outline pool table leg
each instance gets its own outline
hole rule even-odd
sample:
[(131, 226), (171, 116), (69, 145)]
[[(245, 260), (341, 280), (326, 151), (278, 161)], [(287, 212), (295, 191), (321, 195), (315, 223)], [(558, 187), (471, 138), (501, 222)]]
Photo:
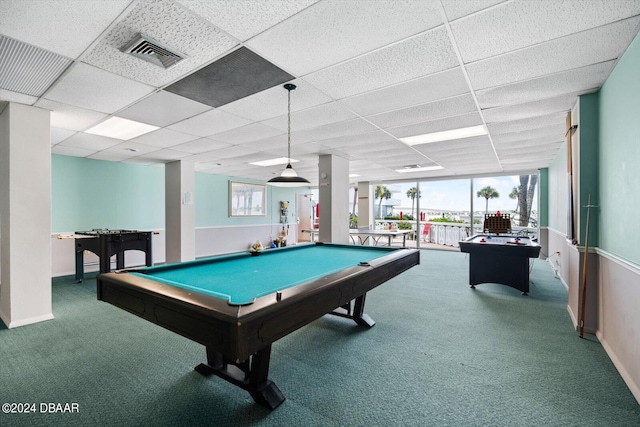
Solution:
[(343, 306), (338, 308), (333, 311), (328, 314), (330, 314), (351, 319), (361, 326), (371, 327), (375, 325), (375, 321), (368, 315), (364, 312), (364, 308), (366, 297), (366, 293), (354, 299), (353, 311), (351, 308), (351, 301)]
[(255, 402), (270, 409), (274, 409), (282, 403), (286, 398), (273, 381), (268, 378), (268, 374), (270, 359), (271, 345), (260, 350), (245, 361), (240, 363), (234, 363), (226, 359), (222, 354), (207, 345), (207, 364), (201, 364), (195, 367), (196, 371), (205, 376), (214, 375), (218, 376), (233, 384), (246, 390), (250, 393)]

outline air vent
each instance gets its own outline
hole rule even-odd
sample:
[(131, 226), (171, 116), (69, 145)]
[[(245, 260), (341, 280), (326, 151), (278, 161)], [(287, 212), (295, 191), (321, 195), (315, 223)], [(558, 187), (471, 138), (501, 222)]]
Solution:
[(169, 48), (163, 44), (147, 36), (139, 34), (136, 37), (121, 49), (123, 52), (161, 67), (167, 69), (178, 63), (180, 61), (186, 58), (186, 55), (180, 53)]

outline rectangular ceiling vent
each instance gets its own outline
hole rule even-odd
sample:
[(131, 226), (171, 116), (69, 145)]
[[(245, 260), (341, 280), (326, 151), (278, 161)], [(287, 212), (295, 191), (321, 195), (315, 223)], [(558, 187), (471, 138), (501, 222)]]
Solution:
[(182, 60), (186, 58), (186, 55), (182, 54), (147, 36), (139, 34), (128, 43), (120, 51), (129, 54), (135, 57), (146, 61), (158, 66), (168, 69)]

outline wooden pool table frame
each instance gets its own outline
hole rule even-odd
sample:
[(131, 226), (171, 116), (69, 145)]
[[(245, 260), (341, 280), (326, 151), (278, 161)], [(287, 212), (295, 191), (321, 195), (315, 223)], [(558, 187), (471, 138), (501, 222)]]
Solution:
[[(338, 272), (258, 298), (248, 305), (232, 305), (221, 299), (165, 284), (123, 271), (100, 274), (97, 278), (97, 298), (109, 303), (205, 346), (207, 355), (207, 363), (198, 365), (195, 369), (203, 375), (214, 374), (248, 391), (256, 402), (272, 409), (284, 401), (285, 397), (274, 383), (268, 377), (271, 347), (272, 343), (327, 313), (350, 318), (360, 325), (372, 327), (375, 322), (363, 312), (367, 292), (419, 263), (419, 251), (414, 249), (400, 249), (376, 248), (388, 254), (362, 265), (350, 267)], [(243, 253), (218, 258), (222, 261), (248, 256)], [(306, 245), (284, 248), (293, 251), (303, 249)], [(350, 245), (324, 244), (328, 246), (354, 248)], [(271, 256), (268, 251), (258, 256)], [(203, 258), (202, 262), (211, 262)]]

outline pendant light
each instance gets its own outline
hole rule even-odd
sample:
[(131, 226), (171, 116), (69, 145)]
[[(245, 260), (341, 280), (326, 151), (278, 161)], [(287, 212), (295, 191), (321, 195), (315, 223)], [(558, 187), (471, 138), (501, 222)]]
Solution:
[(290, 99), (292, 90), (296, 89), (296, 86), (292, 84), (285, 84), (284, 87), (288, 92), (288, 140), (287, 145), (288, 147), (287, 164), (280, 176), (273, 178), (266, 183), (270, 185), (282, 187), (288, 187), (309, 186), (310, 182), (306, 178), (299, 177), (291, 165), (291, 157), (290, 153), (291, 143), (291, 104)]

